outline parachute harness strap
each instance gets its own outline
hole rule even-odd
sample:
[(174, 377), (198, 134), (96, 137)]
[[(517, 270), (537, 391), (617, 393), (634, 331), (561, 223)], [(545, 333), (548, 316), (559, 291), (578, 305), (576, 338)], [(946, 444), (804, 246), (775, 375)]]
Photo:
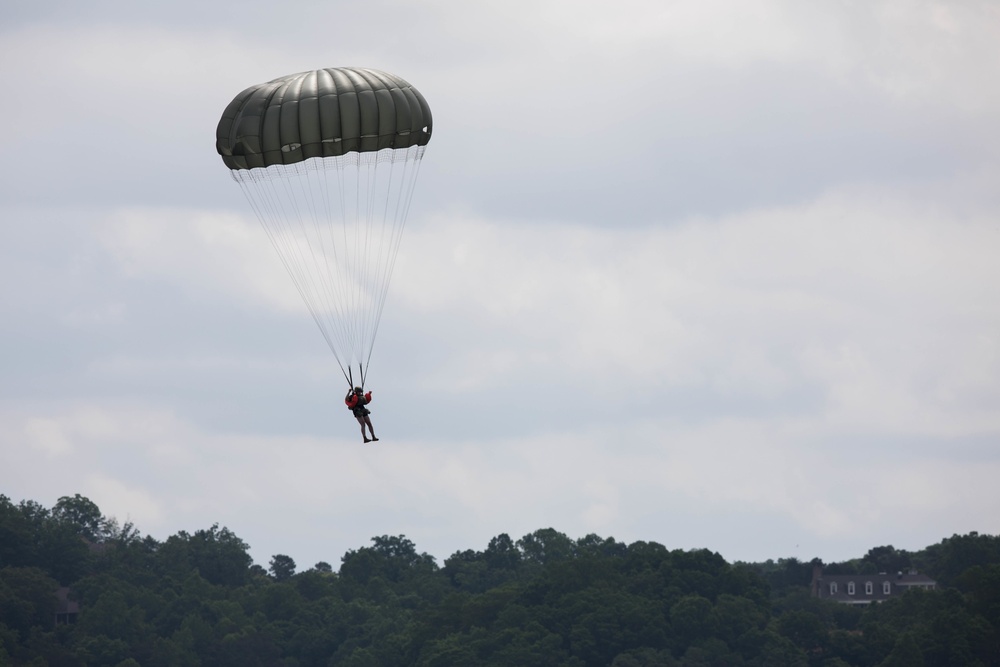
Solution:
[(233, 177), (240, 185), (349, 384), (353, 386), (351, 368), (357, 366), (364, 383), (401, 241), (425, 146), (414, 146), (404, 149), (384, 149), (377, 152), (355, 153), (263, 168), (232, 170)]

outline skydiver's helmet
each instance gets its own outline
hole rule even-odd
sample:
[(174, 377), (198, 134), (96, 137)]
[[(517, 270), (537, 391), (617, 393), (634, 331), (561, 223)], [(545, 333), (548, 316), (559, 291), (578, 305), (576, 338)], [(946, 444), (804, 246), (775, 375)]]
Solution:
[(362, 388), (360, 387), (354, 387), (354, 393), (358, 394), (362, 394), (363, 392)]

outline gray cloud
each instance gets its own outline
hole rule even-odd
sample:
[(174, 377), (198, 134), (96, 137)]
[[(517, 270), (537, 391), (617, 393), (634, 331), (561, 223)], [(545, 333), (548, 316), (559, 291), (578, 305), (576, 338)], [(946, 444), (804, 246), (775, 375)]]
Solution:
[[(541, 527), (720, 550), (727, 558), (852, 557), (879, 543), (917, 549), (957, 531), (1000, 531), (995, 487), (1000, 313), (995, 300), (998, 196), (996, 17), (977, 3), (888, 2), (869, 5), (709, 2), (577, 3), (570, 15), (560, 3), (511, 3), (492, 8), (456, 2), (240, 4), (6, 3), (0, 15), (0, 75), (17, 94), (0, 112), (4, 161), (0, 168), (0, 341), (6, 351), (0, 383), (0, 463), (7, 495), (46, 502), (78, 491), (159, 538), (219, 521), (253, 544), (257, 562), (287, 552), (304, 566), (362, 545), (373, 535), (404, 533), (438, 557)], [(213, 147), (218, 113), (246, 85), (293, 71), (332, 65), (369, 65), (396, 72), (418, 86), (434, 108), (435, 125), (372, 366), (375, 425), (386, 435), (380, 448), (361, 449), (356, 426), (340, 403), (343, 380)], [(378, 17), (378, 37), (357, 29)]]

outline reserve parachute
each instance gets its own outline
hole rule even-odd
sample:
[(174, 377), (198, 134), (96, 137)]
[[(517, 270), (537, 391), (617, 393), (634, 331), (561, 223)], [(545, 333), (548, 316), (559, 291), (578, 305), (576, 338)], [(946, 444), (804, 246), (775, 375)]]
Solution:
[(378, 70), (359, 68), (329, 68), (284, 76), (243, 90), (227, 107), (217, 127), (217, 150), (245, 194), (350, 385), (364, 383), (421, 162), (432, 128), (431, 111), (421, 93), (401, 78)]

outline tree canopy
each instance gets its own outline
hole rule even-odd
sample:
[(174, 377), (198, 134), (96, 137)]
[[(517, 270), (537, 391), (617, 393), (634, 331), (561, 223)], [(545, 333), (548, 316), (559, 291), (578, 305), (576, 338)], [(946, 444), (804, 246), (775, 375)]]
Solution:
[[(853, 561), (824, 565), (819, 559), (732, 563), (709, 550), (679, 550), (649, 540), (627, 544), (592, 534), (576, 539), (547, 527), (516, 539), (500, 533), (483, 548), (457, 551), (440, 565), (403, 535), (382, 535), (342, 556), (338, 571), (325, 561), (299, 572), (291, 555), (273, 554), (266, 569), (252, 562), (247, 544), (225, 527), (214, 526), (157, 540), (102, 515), (94, 503), (78, 495), (61, 498), (52, 509), (0, 495), (0, 665), (131, 666), (260, 665), (290, 667), (341, 665), (483, 666), (502, 665), (648, 667), (691, 665), (767, 666), (1000, 665), (1000, 538), (980, 534), (956, 535), (913, 554), (882, 545)], [(853, 607), (811, 597), (809, 585), (813, 568), (860, 573), (915, 565), (948, 586), (940, 591), (912, 591), (877, 605)], [(56, 590), (67, 586), (73, 612), (56, 624)]]

